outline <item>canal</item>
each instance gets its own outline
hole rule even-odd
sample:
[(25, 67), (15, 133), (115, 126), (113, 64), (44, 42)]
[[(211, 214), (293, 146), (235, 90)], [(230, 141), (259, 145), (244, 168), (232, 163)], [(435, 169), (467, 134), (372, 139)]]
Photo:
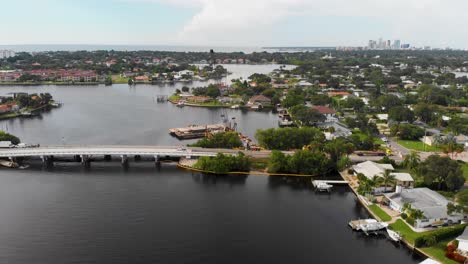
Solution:
[[(44, 169), (38, 163), (25, 170), (0, 169), (0, 263), (118, 263), (367, 263), (417, 263), (420, 259), (403, 246), (395, 245), (384, 237), (369, 237), (352, 231), (347, 226), (348, 220), (369, 217), (348, 187), (335, 187), (331, 194), (316, 193), (305, 184), (278, 178), (251, 175), (247, 177), (222, 177), (206, 176), (177, 169), (174, 165), (165, 165), (159, 170), (151, 163), (132, 163), (128, 170), (124, 170), (116, 163), (94, 163), (89, 170), (75, 164), (57, 163), (53, 169)], [(257, 128), (277, 127), (277, 117), (270, 113), (184, 107), (180, 108), (170, 104), (154, 102), (157, 95), (169, 95), (182, 84), (157, 86), (143, 85), (131, 87), (127, 85), (99, 86), (70, 86), (0, 87), (0, 95), (15, 91), (30, 92), (50, 92), (56, 100), (65, 103), (63, 107), (44, 114), (40, 118), (4, 120), (0, 122), (0, 128), (17, 135), (25, 142), (46, 144), (119, 144), (142, 145), (178, 145), (182, 144), (168, 134), (167, 128), (196, 124), (219, 123), (222, 113), (234, 117), (241, 132), (253, 137)], [(253, 72), (270, 72), (275, 66), (230, 66), (234, 76), (246, 78)], [(201, 82), (191, 86), (202, 86)]]

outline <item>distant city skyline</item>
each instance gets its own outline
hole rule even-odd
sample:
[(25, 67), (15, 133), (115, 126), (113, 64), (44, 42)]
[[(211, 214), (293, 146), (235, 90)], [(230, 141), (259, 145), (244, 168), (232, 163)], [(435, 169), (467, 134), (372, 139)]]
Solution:
[(79, 1), (65, 0), (5, 0), (2, 4), (3, 25), (0, 29), (0, 45), (49, 44), (134, 45), (227, 46), (231, 47), (294, 46), (368, 46), (367, 40), (381, 36), (393, 40), (405, 40), (400, 44), (409, 43), (413, 46), (468, 48), (468, 28), (463, 21), (464, 10), (468, 9), (468, 2), (460, 0), (396, 0), (389, 2), (358, 0), (343, 1), (335, 0), (156, 0), (102, 0), (98, 1), (86, 0)]

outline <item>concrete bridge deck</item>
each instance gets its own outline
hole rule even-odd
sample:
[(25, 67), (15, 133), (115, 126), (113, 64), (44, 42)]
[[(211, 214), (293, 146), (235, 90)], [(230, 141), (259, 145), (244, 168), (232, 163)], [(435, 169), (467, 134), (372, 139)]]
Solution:
[[(212, 149), (193, 147), (163, 146), (137, 146), (103, 145), (57, 145), (55, 146), (46, 146), (22, 148), (0, 148), (0, 158), (37, 157), (41, 158), (54, 156), (58, 157), (77, 156), (86, 156), (86, 157), (111, 155), (114, 156), (139, 156), (162, 157), (168, 156), (171, 157), (208, 157), (215, 156), (219, 153), (236, 155), (240, 150), (224, 149)], [(268, 158), (272, 152), (268, 150), (256, 151), (242, 150), (243, 154), (257, 158)], [(381, 157), (360, 157), (356, 155), (350, 155), (351, 161), (358, 162), (368, 160), (374, 160), (381, 159)], [(292, 154), (292, 151), (284, 151), (285, 154)]]

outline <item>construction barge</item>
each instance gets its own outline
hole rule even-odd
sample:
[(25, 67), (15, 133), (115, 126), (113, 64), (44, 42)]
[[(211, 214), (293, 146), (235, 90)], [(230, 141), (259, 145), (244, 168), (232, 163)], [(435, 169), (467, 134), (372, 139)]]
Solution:
[(189, 125), (188, 127), (180, 128), (173, 128), (169, 129), (170, 135), (171, 135), (181, 140), (195, 139), (207, 137), (209, 134), (213, 134), (227, 132), (232, 130), (231, 128), (225, 125), (221, 124), (213, 124), (209, 125), (202, 126), (198, 125)]

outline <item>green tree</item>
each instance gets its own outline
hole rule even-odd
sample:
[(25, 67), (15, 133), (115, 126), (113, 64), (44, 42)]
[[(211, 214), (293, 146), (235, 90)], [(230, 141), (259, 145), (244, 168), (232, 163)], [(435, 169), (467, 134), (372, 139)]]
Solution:
[(384, 109), (387, 111), (397, 106), (401, 106), (402, 104), (402, 102), (397, 96), (393, 95), (380, 95), (375, 102), (375, 105)]
[(397, 136), (401, 139), (408, 140), (418, 140), (425, 135), (424, 130), (420, 127), (415, 125), (409, 124), (396, 124), (392, 126), (391, 127), (391, 135), (393, 136)]
[(346, 156), (350, 154), (354, 151), (354, 146), (353, 144), (348, 142), (343, 138), (338, 138), (329, 141), (325, 143), (324, 147), (324, 151), (328, 154), (333, 162), (337, 162), (342, 156)]
[(281, 150), (302, 149), (302, 147), (318, 142), (321, 146), (325, 140), (325, 136), (320, 129), (309, 127), (302, 127), (300, 128), (280, 128), (274, 129), (274, 128), (263, 130), (257, 130), (256, 137), (258, 141), (260, 146), (267, 149), (276, 150)]
[(299, 94), (288, 93), (284, 100), (283, 98), (282, 105), (287, 108), (289, 108), (298, 105), (303, 105), (305, 101), (305, 97), (303, 95)]
[(436, 106), (427, 104), (425, 103), (419, 103), (421, 104), (417, 104), (414, 108), (414, 112), (415, 116), (419, 118), (420, 120), (424, 122), (429, 123), (435, 119), (435, 113), (436, 113), (438, 109)]
[(197, 147), (210, 148), (231, 148), (229, 149), (235, 148), (242, 147), (242, 143), (237, 132), (226, 132), (224, 133), (218, 133), (214, 134), (209, 138), (204, 138), (193, 144), (191, 146)]
[(317, 94), (319, 95), (314, 95), (310, 97), (310, 100), (311, 104), (316, 105), (328, 105), (332, 103), (332, 98), (325, 94)]
[(363, 101), (359, 98), (348, 97), (347, 99), (342, 101), (339, 105), (343, 108), (350, 108), (354, 109), (354, 111), (358, 112), (362, 112), (364, 109), (365, 105)]
[(290, 112), (293, 117), (297, 120), (301, 122), (302, 125), (308, 126), (312, 126), (319, 122), (321, 122), (325, 120), (325, 116), (321, 114), (317, 111), (316, 110), (309, 107), (307, 107), (303, 105), (296, 105), (292, 107), (291, 107), (289, 112)]
[(411, 123), (414, 121), (414, 113), (408, 108), (404, 106), (397, 106), (395, 107), (390, 109), (389, 112), (389, 119), (399, 122), (403, 122), (405, 121)]
[(439, 190), (447, 189), (450, 191), (454, 191), (460, 189), (463, 185), (465, 180), (463, 174), (462, 168), (458, 162), (447, 157), (443, 157), (438, 155), (431, 155), (424, 161), (420, 164), (418, 168), (418, 172), (423, 179), (425, 184), (436, 187)]
[(407, 155), (405, 155), (403, 162), (403, 166), (404, 166), (412, 171), (415, 171), (419, 165), (421, 161), (420, 157), (418, 153), (414, 151), (411, 151), (411, 153)]
[(390, 170), (385, 170), (385, 171), (382, 175), (382, 184), (384, 185), (385, 189), (385, 191), (387, 191), (387, 187), (389, 184), (392, 188), (396, 182), (396, 178), (395, 177), (391, 172)]
[(206, 93), (206, 95), (210, 97), (215, 98), (221, 95), (219, 88), (215, 85), (214, 84), (210, 84), (207, 88)]
[(14, 144), (16, 145), (20, 143), (20, 139), (17, 137), (11, 134), (7, 133), (3, 131), (0, 131), (0, 141), (11, 141), (13, 145)]
[(458, 144), (454, 142), (449, 142), (441, 146), (442, 148), (443, 153), (444, 153), (451, 156), (453, 159), (454, 155), (458, 155), (460, 153), (464, 151), (464, 147), (462, 144)]
[(270, 157), (268, 163), (268, 172), (273, 173), (283, 173), (288, 171), (287, 168), (287, 158), (285, 154), (280, 151), (276, 150), (273, 150), (270, 155)]
[(462, 190), (456, 194), (455, 199), (456, 204), (450, 202), (447, 206), (447, 213), (450, 215), (455, 212), (468, 214), (468, 190)]

